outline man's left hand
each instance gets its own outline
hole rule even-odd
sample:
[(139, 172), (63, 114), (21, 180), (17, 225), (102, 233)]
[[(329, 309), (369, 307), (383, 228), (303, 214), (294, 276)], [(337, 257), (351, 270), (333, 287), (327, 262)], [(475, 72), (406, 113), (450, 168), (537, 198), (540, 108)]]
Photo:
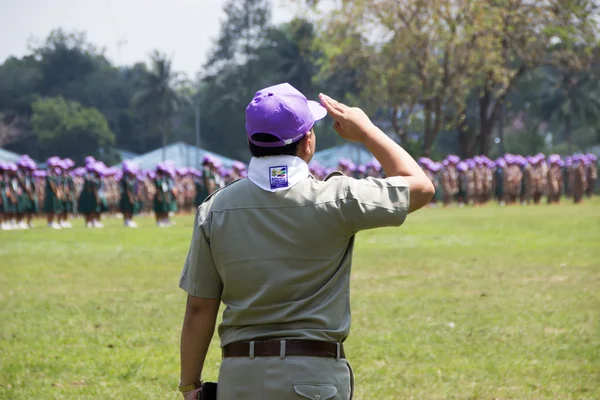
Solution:
[(198, 398), (198, 394), (201, 390), (201, 388), (197, 389), (194, 389), (194, 390), (182, 393), (184, 397), (184, 400), (197, 400)]

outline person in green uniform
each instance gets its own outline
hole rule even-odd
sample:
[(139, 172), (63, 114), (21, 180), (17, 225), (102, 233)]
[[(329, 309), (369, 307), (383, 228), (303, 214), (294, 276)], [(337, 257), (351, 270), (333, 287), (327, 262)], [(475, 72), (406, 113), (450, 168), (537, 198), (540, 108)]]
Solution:
[(203, 160), (202, 166), (203, 166), (202, 174), (203, 184), (208, 194), (209, 195), (213, 193), (218, 187), (217, 183), (215, 163), (216, 159), (210, 155), (206, 155)]
[(467, 174), (469, 167), (466, 162), (460, 161), (456, 166), (456, 170), (458, 174), (458, 190), (456, 194), (457, 201), (459, 206), (462, 207), (466, 204), (468, 204), (468, 179)]
[(0, 229), (5, 230), (11, 230), (12, 228), (10, 222), (7, 218), (7, 214), (5, 208), (7, 205), (6, 186), (7, 178), (6, 169), (6, 165), (4, 162), (0, 162)]
[(35, 183), (32, 176), (32, 171), (35, 170), (36, 164), (27, 156), (22, 156), (20, 160), (17, 163), (18, 170), (17, 175), (18, 188), (17, 191), (17, 224), (20, 229), (28, 229), (32, 227), (32, 219), (36, 209), (35, 205), (37, 204), (35, 189)]
[(3, 207), (5, 226), (7, 230), (18, 228), (15, 218), (15, 213), (17, 205), (17, 200), (16, 187), (18, 184), (16, 181), (16, 174), (17, 168), (15, 164), (11, 163), (4, 164), (4, 176), (3, 199)]
[(22, 189), (19, 182), (18, 173), (18, 168), (16, 164), (10, 163), (7, 168), (8, 172), (8, 190), (9, 212), (10, 212), (9, 217), (13, 229), (22, 229), (22, 225), (20, 225), (20, 218), (21, 209), (23, 206), (22, 193)]
[(153, 205), (156, 221), (158, 227), (164, 227), (169, 226), (169, 213), (171, 209), (171, 203), (168, 179), (169, 179), (168, 167), (163, 164), (158, 164), (156, 168), (156, 175), (154, 179), (155, 193), (153, 201)]
[(173, 222), (169, 219), (170, 215), (173, 215), (179, 211), (178, 209), (177, 200), (179, 194), (178, 187), (178, 182), (179, 178), (173, 169), (169, 168), (168, 173), (166, 178), (167, 180), (169, 196), (169, 209), (167, 217), (167, 224), (172, 226)]
[(504, 171), (507, 165), (505, 160), (500, 157), (495, 162), (494, 179), (494, 194), (496, 199), (500, 206), (504, 206), (506, 204), (505, 202), (504, 175)]
[(86, 174), (84, 177), (84, 184), (78, 200), (78, 211), (84, 216), (85, 226), (89, 228), (102, 227), (101, 225), (98, 225), (98, 217), (100, 212), (101, 204), (99, 196), (100, 185), (101, 187), (99, 171), (95, 163), (91, 163), (86, 166)]
[[(218, 379), (217, 396), (219, 400), (259, 399), (264, 400), (351, 400), (354, 393), (354, 379), (344, 346), (350, 330), (350, 275), (356, 233), (363, 230), (402, 225), (409, 214), (428, 204), (434, 193), (434, 186), (410, 155), (371, 122), (365, 113), (322, 95), (322, 106), (307, 99), (289, 84), (285, 83), (260, 90), (246, 109), (246, 131), (252, 157), (248, 169), (248, 179), (242, 179), (216, 192), (198, 208), (188, 254), (180, 279), (180, 286), (188, 295), (181, 337), (179, 389), (186, 400), (203, 398), (202, 374), (221, 302), (225, 305), (219, 332), (222, 358)], [(361, 143), (379, 159), (385, 170), (386, 179), (356, 179), (338, 174), (320, 182), (310, 177), (308, 165), (314, 155), (316, 143), (313, 125), (328, 113), (336, 121), (334, 128), (342, 138)]]
[(565, 160), (564, 165), (562, 165), (563, 181), (564, 193), (566, 197), (571, 197), (571, 183), (570, 178), (571, 174), (570, 173), (572, 165), (572, 157), (568, 156)]
[(61, 174), (63, 194), (64, 194), (62, 202), (62, 212), (59, 217), (59, 222), (62, 228), (73, 228), (69, 221), (70, 215), (71, 217), (75, 210), (75, 186), (73, 178), (70, 173), (71, 170), (75, 165), (74, 161), (68, 158), (61, 161), (62, 176)]
[(202, 204), (209, 194), (207, 189), (203, 181), (203, 176), (202, 172), (192, 168), (192, 173), (194, 178), (195, 198), (195, 204), (194, 202), (196, 208)]
[(33, 175), (36, 169), (36, 165), (34, 161), (30, 161), (28, 167), (25, 172), (25, 189), (27, 193), (28, 202), (26, 212), (26, 218), (27, 224), (29, 228), (34, 228), (33, 219), (38, 215), (39, 211), (39, 202), (37, 190), (37, 186), (36, 179)]
[(5, 198), (5, 188), (6, 184), (5, 175), (5, 163), (0, 161), (0, 230), (10, 230), (10, 227), (7, 226), (5, 222), (5, 215), (4, 208), (6, 199)]
[(137, 169), (134, 164), (127, 161), (123, 162), (123, 175), (119, 183), (120, 194), (119, 207), (124, 219), (125, 227), (136, 228), (137, 224), (132, 220), (133, 216), (138, 212), (139, 199), (137, 191), (138, 180), (135, 174)]
[(62, 161), (57, 157), (51, 157), (46, 162), (48, 169), (45, 182), (45, 188), (44, 211), (47, 217), (48, 226), (53, 229), (61, 229), (60, 224), (55, 220), (55, 216), (62, 213), (62, 202), (63, 196), (60, 175), (61, 171), (59, 166)]

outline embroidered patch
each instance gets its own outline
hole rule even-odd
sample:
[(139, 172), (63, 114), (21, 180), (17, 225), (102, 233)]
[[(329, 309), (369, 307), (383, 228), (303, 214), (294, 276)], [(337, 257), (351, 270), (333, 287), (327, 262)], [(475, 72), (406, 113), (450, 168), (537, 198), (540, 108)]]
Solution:
[(270, 167), (269, 170), (270, 185), (271, 189), (284, 188), (289, 187), (288, 180), (288, 166), (276, 166), (274, 167)]

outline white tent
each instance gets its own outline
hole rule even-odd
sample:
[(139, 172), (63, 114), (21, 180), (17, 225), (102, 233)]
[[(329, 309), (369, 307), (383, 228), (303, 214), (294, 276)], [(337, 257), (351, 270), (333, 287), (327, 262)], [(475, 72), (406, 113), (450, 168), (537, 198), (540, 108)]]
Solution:
[(10, 162), (14, 163), (20, 160), (21, 155), (18, 154), (7, 150), (5, 149), (0, 149), (0, 161), (3, 162)]
[[(168, 145), (164, 148), (159, 148), (149, 152), (127, 160), (134, 163), (140, 168), (144, 170), (154, 169), (157, 165), (163, 161), (163, 149), (164, 151), (164, 161), (168, 160), (172, 162), (175, 167), (192, 167), (200, 169), (202, 161), (205, 155), (210, 155), (220, 160), (225, 168), (230, 168), (234, 160), (182, 142), (179, 142)], [(120, 168), (121, 164), (114, 166)]]

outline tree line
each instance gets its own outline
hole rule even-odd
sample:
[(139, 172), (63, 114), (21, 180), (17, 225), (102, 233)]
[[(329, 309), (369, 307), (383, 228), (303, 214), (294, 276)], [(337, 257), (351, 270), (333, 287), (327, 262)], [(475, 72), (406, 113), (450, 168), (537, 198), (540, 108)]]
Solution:
[[(119, 161), (118, 148), (140, 154), (175, 141), (197, 142), (197, 122), (201, 147), (242, 161), (248, 158), (244, 133), (244, 109), (256, 90), (285, 80), (313, 99), (320, 91), (364, 108), (375, 122), (414, 155), (440, 156), (451, 152), (466, 156), (481, 154), (492, 156), (506, 152), (535, 153), (539, 151), (566, 153), (587, 149), (600, 143), (600, 48), (598, 44), (598, 8), (593, 0), (350, 0), (326, 3), (314, 0), (296, 0), (300, 15), (286, 24), (272, 24), (270, 0), (229, 0), (224, 8), (225, 16), (220, 32), (196, 77), (190, 78), (173, 70), (171, 60), (157, 49), (148, 59), (130, 66), (116, 66), (80, 32), (52, 31), (41, 45), (32, 46), (27, 57), (10, 58), (0, 65), (0, 146), (41, 159), (54, 155), (81, 160), (88, 154), (112, 164)], [(317, 127), (320, 149), (340, 142), (326, 122)]]

